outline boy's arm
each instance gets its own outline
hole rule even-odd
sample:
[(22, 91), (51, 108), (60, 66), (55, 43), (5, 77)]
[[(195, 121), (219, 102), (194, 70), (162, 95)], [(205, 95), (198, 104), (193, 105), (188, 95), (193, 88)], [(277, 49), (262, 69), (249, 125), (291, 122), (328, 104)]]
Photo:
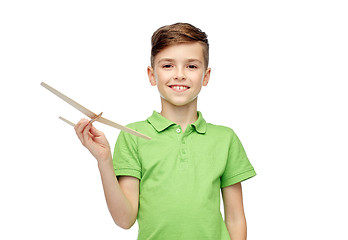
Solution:
[(84, 119), (75, 125), (75, 131), (82, 144), (86, 147), (97, 160), (102, 182), (107, 205), (115, 223), (122, 228), (128, 229), (133, 225), (136, 220), (138, 210), (139, 188), (139, 179), (132, 177), (121, 177), (119, 181), (117, 179), (113, 167), (111, 151), (107, 140), (103, 133), (98, 131), (88, 120)]
[(222, 194), (224, 205), (225, 219), (225, 223), (229, 233), (231, 240), (246, 240), (247, 232), (246, 221), (243, 207), (243, 203), (241, 183), (240, 182), (235, 184), (222, 188)]
[(109, 211), (115, 223), (120, 227), (124, 229), (128, 229), (132, 227), (136, 220), (138, 212), (139, 186), (139, 179), (129, 176), (122, 176), (117, 179), (113, 168), (111, 156), (110, 155), (110, 160), (104, 163), (98, 163), (98, 165), (102, 181), (104, 192), (105, 197)]

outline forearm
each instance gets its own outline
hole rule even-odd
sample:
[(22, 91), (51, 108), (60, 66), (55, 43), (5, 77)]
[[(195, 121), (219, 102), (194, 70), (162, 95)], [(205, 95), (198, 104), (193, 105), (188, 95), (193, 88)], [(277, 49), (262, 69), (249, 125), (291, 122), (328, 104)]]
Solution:
[(242, 219), (234, 221), (226, 222), (226, 226), (228, 230), (231, 240), (246, 240), (247, 238), (247, 229), (246, 222), (245, 218)]
[(135, 222), (137, 214), (137, 209), (134, 208), (122, 189), (115, 175), (112, 162), (112, 157), (109, 144), (103, 132), (98, 130), (86, 119), (81, 119), (74, 127), (77, 135), (83, 146), (85, 146), (97, 160), (103, 186), (106, 202), (113, 219), (117, 225), (125, 229), (130, 228)]
[(127, 198), (123, 192), (119, 184), (114, 172), (111, 155), (110, 155), (106, 161), (98, 161), (98, 165), (101, 177), (105, 197), (109, 211), (115, 223), (123, 229), (127, 229), (131, 227), (134, 223), (136, 219), (136, 215), (133, 210), (129, 200)]

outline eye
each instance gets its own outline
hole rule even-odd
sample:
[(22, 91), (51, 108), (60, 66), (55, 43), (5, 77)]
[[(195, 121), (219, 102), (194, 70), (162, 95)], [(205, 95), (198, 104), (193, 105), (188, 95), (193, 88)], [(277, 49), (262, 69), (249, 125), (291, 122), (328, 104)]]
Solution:
[(161, 67), (165, 68), (171, 68), (173, 66), (170, 64), (166, 64)]
[(196, 69), (197, 67), (198, 66), (194, 65), (190, 64), (192, 65), (188, 65), (188, 68), (192, 69)]

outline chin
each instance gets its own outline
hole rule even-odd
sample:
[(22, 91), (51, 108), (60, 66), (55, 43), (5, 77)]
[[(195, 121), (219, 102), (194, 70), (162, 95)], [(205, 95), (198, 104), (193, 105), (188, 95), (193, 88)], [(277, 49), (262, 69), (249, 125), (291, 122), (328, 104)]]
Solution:
[(172, 105), (180, 107), (178, 106), (184, 106), (190, 103), (184, 102), (180, 102), (166, 101)]
[(181, 107), (189, 104), (190, 103), (173, 103), (171, 104), (177, 107)]

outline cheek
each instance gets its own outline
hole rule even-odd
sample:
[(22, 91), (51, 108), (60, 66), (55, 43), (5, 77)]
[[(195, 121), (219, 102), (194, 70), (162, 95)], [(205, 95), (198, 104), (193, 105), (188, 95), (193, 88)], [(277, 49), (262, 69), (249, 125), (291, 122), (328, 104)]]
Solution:
[(188, 77), (195, 82), (203, 83), (204, 77), (204, 73), (198, 72), (193, 72), (188, 74), (187, 73), (187, 77)]
[(157, 83), (164, 83), (168, 81), (168, 79), (169, 81), (171, 76), (169, 72), (164, 72), (160, 71), (162, 72), (158, 72), (155, 74), (155, 78)]

